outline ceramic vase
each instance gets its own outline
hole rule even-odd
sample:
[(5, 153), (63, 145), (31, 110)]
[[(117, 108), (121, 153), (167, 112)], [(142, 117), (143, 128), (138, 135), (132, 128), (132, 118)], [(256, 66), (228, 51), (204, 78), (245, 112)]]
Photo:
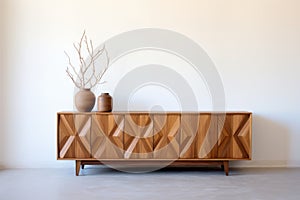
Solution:
[(95, 104), (95, 96), (93, 92), (90, 89), (82, 88), (76, 94), (74, 99), (75, 103), (75, 105), (78, 111), (83, 112), (88, 112), (92, 111), (93, 108)]
[(112, 110), (113, 102), (112, 97), (108, 94), (110, 93), (102, 93), (98, 98), (98, 111), (103, 112), (111, 112)]

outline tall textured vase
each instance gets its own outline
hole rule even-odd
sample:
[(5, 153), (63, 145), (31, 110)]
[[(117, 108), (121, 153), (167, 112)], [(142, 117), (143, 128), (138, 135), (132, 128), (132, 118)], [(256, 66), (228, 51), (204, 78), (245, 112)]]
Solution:
[(82, 88), (77, 92), (74, 99), (75, 103), (75, 105), (78, 111), (83, 112), (88, 112), (92, 111), (93, 108), (95, 104), (95, 96), (93, 92), (90, 89)]

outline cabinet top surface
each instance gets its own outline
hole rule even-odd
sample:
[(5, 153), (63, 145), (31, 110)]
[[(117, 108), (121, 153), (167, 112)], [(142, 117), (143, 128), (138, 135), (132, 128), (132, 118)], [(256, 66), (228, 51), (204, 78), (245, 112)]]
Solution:
[(87, 112), (69, 111), (60, 111), (62, 112), (58, 112), (58, 114), (82, 114), (86, 115), (103, 114), (252, 114), (252, 112), (246, 111), (167, 111), (163, 112), (143, 111), (121, 111), (103, 112), (95, 111), (91, 112)]

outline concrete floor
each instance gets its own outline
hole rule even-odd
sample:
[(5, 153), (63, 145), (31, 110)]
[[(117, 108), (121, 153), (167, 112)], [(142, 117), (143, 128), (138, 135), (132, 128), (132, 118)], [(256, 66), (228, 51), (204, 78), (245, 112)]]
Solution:
[(131, 200), (138, 199), (144, 200), (145, 199), (198, 199), (220, 199), (224, 200), (229, 199), (240, 199), (244, 200), (251, 199), (290, 200), (295, 199), (300, 199), (300, 168), (288, 169), (284, 168), (267, 168), (231, 169), (231, 175), (226, 177), (220, 169), (196, 168), (169, 168), (154, 172), (141, 174), (131, 174), (117, 171), (101, 166), (89, 166), (82, 171), (79, 177), (74, 176), (74, 169), (13, 169), (0, 171), (0, 200), (40, 199), (43, 200), (75, 200), (88, 199), (86, 200), (101, 199), (107, 200), (116, 199), (127, 199)]

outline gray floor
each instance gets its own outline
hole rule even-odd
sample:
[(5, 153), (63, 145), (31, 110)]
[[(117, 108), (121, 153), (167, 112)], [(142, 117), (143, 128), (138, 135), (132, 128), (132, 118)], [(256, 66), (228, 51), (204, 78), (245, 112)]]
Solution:
[(256, 169), (252, 168), (246, 169), (232, 169), (230, 176), (226, 177), (220, 169), (196, 168), (169, 168), (154, 172), (141, 174), (131, 174), (117, 171), (99, 166), (92, 166), (84, 169), (78, 177), (74, 176), (74, 169), (26, 169), (0, 170), (0, 200), (36, 199), (53, 200), (60, 199), (69, 200), (85, 199), (89, 200), (98, 199), (131, 199), (206, 199), (240, 199), (244, 200), (249, 199), (300, 199), (300, 168), (291, 169), (271, 168)]

